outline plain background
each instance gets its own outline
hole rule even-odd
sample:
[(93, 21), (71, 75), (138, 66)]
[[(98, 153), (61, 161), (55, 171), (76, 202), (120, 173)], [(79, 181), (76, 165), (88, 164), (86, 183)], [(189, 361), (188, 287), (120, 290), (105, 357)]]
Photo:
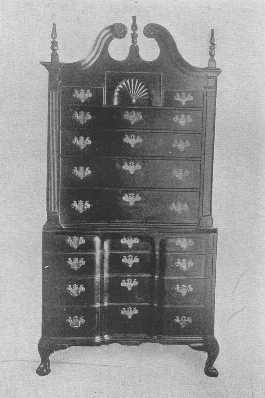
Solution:
[[(190, 397), (264, 397), (265, 288), (264, 218), (265, 198), (264, 160), (265, 108), (265, 71), (264, 58), (265, 28), (265, 3), (261, 0), (138, 0), (133, 1), (125, 0), (50, 0), (2, 0), (0, 46), (1, 68), (0, 104), (1, 142), (0, 170), (1, 180), (0, 259), (0, 356), (2, 396), (15, 397), (128, 397)], [(203, 374), (205, 355), (183, 347), (164, 347), (148, 344), (137, 347), (126, 347), (74, 348), (54, 354), (52, 365), (52, 375), (42, 379), (34, 375), (38, 360), (37, 343), (41, 333), (41, 228), (45, 220), (47, 97), (47, 72), (38, 62), (50, 59), (50, 32), (53, 20), (57, 23), (60, 60), (67, 63), (86, 57), (100, 29), (110, 24), (120, 21), (130, 27), (132, 15), (137, 15), (140, 50), (143, 58), (152, 59), (157, 55), (157, 43), (142, 36), (142, 29), (149, 22), (160, 23), (171, 32), (181, 53), (187, 61), (196, 66), (206, 66), (208, 61), (208, 44), (210, 28), (215, 27), (217, 66), (222, 69), (218, 84), (213, 194), (213, 208), (214, 224), (219, 229), (216, 300), (216, 334), (222, 351), (215, 364), (221, 373), (217, 380), (208, 379)], [(110, 49), (112, 56), (121, 59), (126, 57), (130, 38), (128, 34), (126, 39), (114, 41)]]

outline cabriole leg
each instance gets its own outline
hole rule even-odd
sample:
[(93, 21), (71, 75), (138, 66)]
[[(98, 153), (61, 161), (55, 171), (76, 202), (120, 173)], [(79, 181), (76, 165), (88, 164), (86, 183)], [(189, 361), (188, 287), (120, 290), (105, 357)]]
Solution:
[(39, 376), (43, 376), (47, 375), (51, 372), (50, 365), (50, 361), (49, 357), (54, 351), (62, 349), (65, 349), (69, 347), (69, 345), (61, 344), (55, 344), (48, 341), (43, 341), (45, 340), (40, 339), (38, 346), (38, 349), (41, 360), (40, 364), (36, 370), (36, 372)]
[(207, 376), (212, 377), (216, 377), (218, 376), (218, 372), (216, 368), (213, 365), (219, 353), (219, 345), (215, 337), (213, 336), (208, 336), (204, 338), (204, 343), (200, 345), (191, 345), (189, 346), (193, 349), (207, 352), (207, 359), (205, 365), (204, 371)]

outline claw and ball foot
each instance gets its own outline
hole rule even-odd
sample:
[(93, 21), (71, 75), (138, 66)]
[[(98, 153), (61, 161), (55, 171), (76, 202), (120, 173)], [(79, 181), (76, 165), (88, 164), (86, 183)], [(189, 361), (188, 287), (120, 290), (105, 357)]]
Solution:
[(50, 366), (50, 361), (49, 356), (54, 352), (57, 350), (64, 349), (68, 348), (68, 345), (56, 344), (51, 343), (40, 340), (39, 344), (38, 345), (38, 349), (41, 360), (41, 362), (37, 369), (36, 368), (36, 373), (40, 376), (44, 376), (48, 375), (51, 371)]
[(219, 353), (219, 345), (215, 337), (213, 336), (208, 336), (204, 339), (204, 343), (200, 345), (190, 345), (191, 348), (196, 350), (203, 351), (207, 352), (208, 356), (206, 361), (204, 371), (207, 376), (212, 377), (216, 377), (218, 376), (218, 372), (216, 368), (213, 365)]

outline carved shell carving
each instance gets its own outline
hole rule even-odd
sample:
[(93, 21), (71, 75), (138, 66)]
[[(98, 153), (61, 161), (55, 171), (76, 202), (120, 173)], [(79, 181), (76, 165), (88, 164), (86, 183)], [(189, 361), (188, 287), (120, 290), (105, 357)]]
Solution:
[(137, 79), (133, 78), (129, 79), (125, 79), (119, 83), (115, 89), (114, 94), (113, 101), (113, 105), (119, 105), (120, 101), (120, 93), (124, 93), (130, 98), (131, 104), (136, 105), (137, 101), (141, 99), (148, 98), (149, 96), (148, 90), (143, 82)]

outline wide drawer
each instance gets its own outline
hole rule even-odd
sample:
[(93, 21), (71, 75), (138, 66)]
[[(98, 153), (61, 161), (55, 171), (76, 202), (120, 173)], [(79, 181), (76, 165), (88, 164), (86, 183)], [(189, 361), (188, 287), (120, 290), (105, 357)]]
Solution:
[(119, 188), (123, 187), (170, 188), (199, 188), (200, 184), (200, 161), (152, 160), (143, 159), (139, 160), (135, 160), (130, 158), (118, 159), (103, 158), (84, 160), (65, 158), (62, 161), (62, 176), (61, 180), (64, 187), (115, 187)]
[(84, 252), (88, 251), (89, 252), (93, 252), (99, 248), (100, 242), (99, 237), (95, 236), (87, 236), (83, 234), (73, 233), (62, 234), (50, 233), (44, 233), (43, 238), (43, 251), (52, 251), (57, 250), (55, 251), (70, 252), (77, 252), (81, 251)]
[(88, 191), (84, 190), (64, 190), (61, 192), (60, 215), (60, 220), (63, 225), (69, 225), (86, 223), (98, 221), (106, 222), (111, 221), (154, 222), (169, 223), (192, 224), (197, 223), (198, 219), (199, 196), (198, 192), (193, 192), (142, 190), (91, 190)]
[(105, 301), (112, 303), (148, 303), (152, 301), (153, 287), (153, 277), (146, 277), (125, 275), (121, 277), (107, 277), (105, 280), (105, 288), (107, 291), (105, 295)]
[(202, 112), (199, 110), (187, 110), (152, 108), (122, 108), (110, 107), (98, 108), (76, 107), (72, 106), (62, 112), (62, 119), (61, 124), (63, 129), (92, 130), (106, 128), (119, 128), (139, 130), (147, 129), (176, 131), (177, 130), (183, 130), (200, 131), (202, 127)]
[(96, 105), (103, 105), (103, 87), (79, 86), (63, 86), (61, 90), (61, 97), (62, 109), (67, 111), (71, 105), (79, 106)]
[(185, 252), (204, 252), (207, 250), (214, 250), (216, 246), (216, 239), (217, 235), (212, 233), (210, 234), (204, 234), (192, 235), (194, 234), (189, 235), (181, 234), (166, 238), (161, 240), (161, 247), (162, 251)]
[(104, 133), (100, 131), (96, 132), (92, 131), (79, 133), (74, 130), (72, 131), (61, 131), (61, 149), (63, 155), (70, 155), (90, 157), (98, 155), (141, 156), (156, 156), (189, 157), (200, 157), (201, 153), (201, 138), (200, 134), (185, 133), (185, 134), (162, 132), (164, 133), (138, 132), (129, 131), (125, 132), (117, 131)]
[(95, 278), (74, 278), (74, 277), (66, 279), (56, 279), (52, 274), (43, 279), (43, 298), (45, 303), (61, 305), (90, 305), (95, 303)]
[(106, 253), (105, 256), (109, 273), (118, 273), (139, 274), (149, 274), (153, 272), (154, 266), (154, 257), (151, 253), (127, 252), (121, 253)]
[(97, 335), (97, 316), (95, 308), (81, 307), (43, 307), (43, 335), (50, 337), (93, 337)]
[(127, 304), (125, 305), (110, 305), (104, 308), (104, 333), (111, 335), (120, 335), (139, 334), (150, 335), (152, 334), (154, 314), (152, 306), (144, 305)]
[(188, 336), (186, 335), (195, 336), (199, 336), (207, 334), (208, 330), (207, 321), (205, 317), (206, 310), (202, 309), (195, 309), (197, 310), (186, 308), (163, 308), (162, 310), (160, 319), (161, 319), (160, 327), (161, 327), (160, 333), (163, 335), (176, 336)]
[(177, 90), (171, 89), (173, 90), (165, 90), (164, 97), (164, 105), (167, 106), (183, 107), (183, 108), (200, 106), (199, 107), (203, 106), (203, 91), (201, 90)]
[(161, 261), (162, 275), (166, 277), (175, 277), (202, 276), (206, 276), (210, 275), (211, 271), (212, 259), (212, 255), (187, 254), (178, 253), (170, 252), (162, 252), (161, 255)]
[(133, 234), (124, 234), (118, 235), (106, 235), (104, 241), (104, 249), (106, 252), (113, 251), (121, 251), (125, 253), (128, 251), (130, 252), (132, 251), (136, 252), (137, 251), (148, 251), (152, 250), (154, 246), (154, 242), (152, 238), (146, 236), (142, 236), (138, 234), (137, 235)]
[(178, 305), (196, 305), (203, 304), (205, 300), (206, 295), (209, 288), (209, 281), (205, 279), (179, 279), (173, 278), (167, 279), (166, 277), (163, 281), (163, 293), (162, 302), (163, 304)]
[(98, 255), (97, 253), (83, 254), (73, 253), (54, 255), (44, 254), (43, 269), (44, 275), (54, 275), (55, 277), (60, 276), (60, 277), (78, 275), (95, 275), (97, 266), (99, 261)]

